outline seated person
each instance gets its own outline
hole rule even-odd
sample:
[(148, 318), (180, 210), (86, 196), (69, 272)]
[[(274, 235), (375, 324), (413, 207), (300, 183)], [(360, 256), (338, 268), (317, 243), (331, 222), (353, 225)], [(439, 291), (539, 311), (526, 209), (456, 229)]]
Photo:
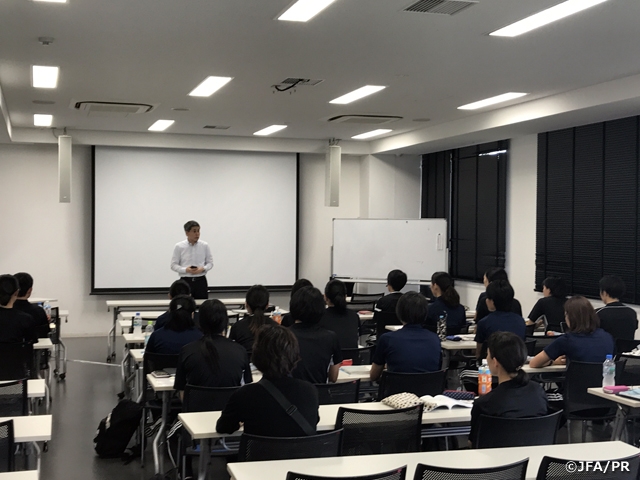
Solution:
[[(179, 295), (191, 296), (191, 289), (188, 283), (184, 280), (177, 280), (172, 283), (170, 288), (168, 296), (170, 300), (174, 298)], [(171, 314), (169, 310), (158, 317), (155, 322), (154, 328), (157, 329), (164, 327)], [(198, 327), (199, 323), (199, 313), (196, 311), (194, 314), (194, 322)]]
[(33, 279), (30, 274), (23, 272), (19, 272), (14, 275), (19, 284), (19, 290), (18, 297), (12, 307), (31, 316), (33, 321), (32, 325), (36, 332), (37, 338), (48, 338), (50, 331), (50, 320), (43, 308), (35, 304), (31, 304), (28, 300), (32, 293), (33, 285)]
[(542, 315), (546, 318), (548, 324), (546, 329), (549, 334), (556, 332), (561, 332), (561, 324), (564, 320), (564, 304), (566, 301), (566, 286), (564, 280), (560, 277), (547, 277), (543, 282), (543, 298), (539, 299), (528, 316), (527, 325), (535, 324), (537, 328), (540, 324)]
[(247, 315), (232, 326), (230, 331), (229, 338), (243, 346), (249, 355), (251, 356), (255, 336), (260, 328), (264, 325), (276, 325), (276, 322), (264, 314), (269, 302), (269, 293), (265, 287), (261, 285), (254, 285), (247, 291), (245, 303), (245, 307), (247, 311)]
[(320, 321), (319, 326), (336, 333), (341, 349), (353, 349), (358, 347), (360, 324), (359, 316), (355, 311), (347, 309), (347, 292), (345, 284), (339, 280), (335, 279), (328, 282), (325, 288), (325, 293), (324, 298), (328, 307), (326, 308)]
[[(263, 326), (258, 333), (253, 353), (254, 364), (262, 373), (264, 378), (276, 387), (291, 404), (295, 406), (307, 422), (314, 430), (319, 420), (319, 403), (317, 388), (308, 382), (293, 378), (289, 375), (300, 358), (297, 340), (291, 330), (281, 326)], [(216, 425), (217, 433), (231, 434), (244, 425), (244, 432), (255, 435), (278, 437), (293, 437), (305, 435), (305, 431), (262, 384), (264, 380), (243, 386), (231, 396)]]
[(567, 360), (573, 361), (603, 363), (608, 354), (614, 355), (614, 341), (610, 334), (599, 328), (600, 322), (591, 303), (584, 296), (575, 296), (568, 299), (565, 304), (565, 320), (569, 331), (560, 336), (530, 361), (530, 367), (538, 368), (553, 364), (566, 364)]
[(192, 297), (184, 295), (179, 295), (170, 301), (170, 309), (171, 315), (164, 327), (154, 330), (149, 339), (145, 349), (146, 352), (162, 354), (179, 354), (184, 346), (201, 338), (203, 333), (196, 327), (193, 320), (193, 316), (196, 306), (195, 301)]
[(402, 295), (401, 291), (405, 286), (407, 282), (407, 275), (400, 270), (393, 270), (388, 273), (387, 280), (387, 289), (389, 293), (379, 299), (374, 308), (375, 311), (390, 312), (395, 312), (398, 300)]
[(325, 310), (325, 304), (323, 294), (315, 287), (303, 287), (294, 294), (291, 300), (290, 309), (295, 322), (289, 329), (294, 334), (298, 341), (301, 360), (297, 364), (291, 373), (293, 377), (316, 384), (323, 384), (329, 382), (334, 383), (337, 379), (342, 359), (342, 355), (337, 335), (333, 332), (320, 327), (319, 323)]
[(186, 345), (181, 350), (176, 373), (174, 389), (178, 391), (184, 391), (186, 384), (205, 387), (231, 387), (241, 385), (242, 380), (246, 383), (252, 383), (252, 376), (247, 353), (244, 348), (226, 337), (228, 322), (227, 310), (224, 304), (217, 299), (205, 301), (200, 308), (200, 325), (203, 335), (200, 339)]
[(446, 318), (447, 328), (447, 335), (458, 335), (466, 326), (466, 318), (464, 306), (460, 305), (460, 297), (453, 285), (453, 280), (449, 274), (445, 272), (437, 272), (432, 275), (430, 288), (435, 300), (429, 307), (429, 311), (425, 327), (433, 332), (437, 332), (437, 327), (439, 319), (442, 315)]
[[(308, 286), (313, 287), (313, 284), (309, 280), (302, 278), (304, 279), (299, 279), (293, 284), (291, 292), (291, 297), (301, 288)], [(289, 327), (294, 324), (294, 320), (290, 312), (283, 315), (282, 317), (281, 326)]]
[(389, 372), (412, 373), (432, 372), (440, 370), (441, 364), (441, 345), (439, 337), (434, 333), (422, 327), (428, 314), (428, 300), (418, 292), (407, 292), (398, 301), (396, 311), (398, 317), (403, 325), (402, 329), (382, 335), (378, 342), (372, 362), (370, 377), (371, 381), (378, 380), (385, 366)]
[(513, 301), (514, 291), (510, 284), (505, 280), (495, 280), (488, 285), (486, 291), (486, 302), (488, 309), (491, 313), (480, 321), (477, 325), (475, 338), (474, 339), (477, 344), (476, 351), (476, 359), (484, 359), (486, 355), (486, 343), (491, 334), (498, 331), (515, 333), (518, 337), (524, 340), (526, 335), (525, 321), (521, 316), (511, 312), (510, 309)]
[(17, 279), (13, 276), (8, 274), (0, 275), (0, 343), (37, 343), (37, 333), (35, 328), (33, 328), (33, 321), (31, 316), (21, 311), (14, 308), (14, 304), (18, 297), (19, 291), (19, 284)]
[[(496, 280), (503, 280), (508, 282), (508, 276), (504, 268), (498, 267), (494, 267), (487, 270), (484, 275), (483, 280), (485, 288), (492, 282)], [(486, 291), (479, 295), (478, 301), (476, 307), (476, 314), (474, 319), (476, 324), (482, 319), (490, 313), (486, 303)], [(514, 298), (510, 306), (508, 311), (516, 314), (522, 317), (522, 310), (520, 302)]]
[(612, 275), (608, 275), (603, 277), (599, 282), (600, 296), (606, 306), (599, 308), (596, 312), (600, 320), (600, 327), (611, 335), (615, 339), (633, 340), (638, 326), (638, 320), (636, 311), (620, 302), (619, 298), (623, 296), (626, 290), (626, 286), (620, 277)]
[(530, 382), (527, 373), (521, 369), (527, 358), (527, 351), (524, 343), (520, 337), (510, 332), (495, 332), (488, 338), (487, 361), (492, 375), (498, 378), (499, 385), (489, 393), (476, 399), (472, 407), (471, 418), (470, 444), (475, 445), (480, 415), (485, 415), (512, 418), (534, 417), (547, 415), (548, 407), (546, 395), (542, 387), (537, 382)]

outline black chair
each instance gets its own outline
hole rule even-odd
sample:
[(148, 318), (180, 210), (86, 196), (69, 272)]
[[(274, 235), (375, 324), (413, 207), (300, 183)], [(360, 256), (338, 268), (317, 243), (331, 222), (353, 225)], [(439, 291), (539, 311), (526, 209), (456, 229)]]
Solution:
[(27, 379), (23, 379), (21, 380), (11, 381), (4, 383), (0, 383), (0, 417), (21, 416), (25, 416), (29, 414), (28, 396), (27, 387)]
[(353, 361), (353, 365), (370, 365), (372, 362), (372, 357), (374, 346), (368, 346), (368, 347), (345, 349), (341, 350), (343, 359), (350, 359)]
[(33, 348), (31, 344), (15, 343), (0, 343), (0, 380), (14, 380), (26, 378), (32, 378), (32, 374), (36, 374), (33, 368), (34, 357), (33, 352)]
[(510, 418), (481, 415), (479, 420), (477, 437), (474, 442), (475, 448), (494, 448), (523, 446), (554, 445), (559, 424), (563, 410), (554, 413), (539, 417), (519, 418)]
[(527, 349), (527, 355), (532, 357), (535, 356), (536, 339), (531, 339), (529, 340), (525, 340), (525, 345)]
[(378, 340), (381, 335), (389, 331), (385, 329), (387, 325), (402, 325), (401, 321), (398, 318), (394, 312), (385, 312), (378, 311), (374, 312), (373, 321), (376, 326), (376, 335)]
[(640, 345), (640, 340), (617, 339), (615, 345), (615, 360), (617, 361), (623, 358), (627, 361), (624, 370), (621, 380), (621, 385), (640, 385), (640, 357), (632, 356), (623, 356), (624, 353), (630, 352)]
[(532, 337), (534, 334), (535, 328), (535, 324), (525, 325), (525, 331), (526, 337)]
[(526, 472), (529, 459), (514, 463), (496, 467), (463, 469), (431, 466), (418, 463), (414, 476), (414, 480), (513, 480), (524, 480), (526, 477)]
[[(579, 467), (581, 462), (575, 462), (569, 459), (561, 459), (552, 457), (544, 456), (541, 461), (536, 479), (541, 480), (604, 480), (610, 479), (621, 480), (636, 480), (638, 476), (640, 464), (640, 456), (634, 454), (634, 456), (613, 460), (607, 460), (598, 462), (603, 466), (609, 463), (609, 467), (605, 473), (603, 470), (593, 471), (585, 471)], [(613, 469), (613, 462), (619, 462), (618, 465), (627, 462), (623, 465), (628, 466), (628, 470), (620, 468)], [(576, 467), (576, 471), (570, 472), (568, 466), (573, 462)], [(592, 463), (597, 463), (594, 459)]]
[(187, 384), (184, 391), (183, 404), (182, 408), (183, 412), (223, 411), (223, 410), (232, 394), (240, 388), (239, 386), (229, 387), (204, 387)]
[(355, 311), (361, 311), (363, 310), (368, 311), (372, 311), (374, 310), (377, 299), (367, 299), (355, 300), (352, 298), (351, 302), (347, 302), (347, 309)]
[(318, 391), (320, 405), (353, 403), (358, 403), (360, 390), (360, 379), (352, 381), (337, 383), (319, 384), (315, 384)]
[(161, 354), (145, 351), (143, 359), (143, 399), (147, 399), (148, 382), (146, 376), (155, 371), (167, 369), (171, 369), (175, 370), (177, 367), (179, 355), (177, 354)]
[(384, 370), (379, 381), (378, 398), (379, 401), (387, 397), (395, 394), (404, 392), (413, 393), (420, 397), (425, 395), (429, 395), (433, 396), (441, 394), (445, 388), (447, 370), (442, 370), (434, 372), (416, 373), (407, 373), (389, 372)]
[(406, 476), (406, 466), (389, 471), (375, 474), (352, 477), (354, 476), (346, 477), (328, 477), (289, 472), (287, 474), (286, 480), (405, 480)]
[(15, 471), (15, 462), (14, 455), (15, 453), (13, 419), (0, 423), (0, 471), (2, 473)]
[(238, 457), (239, 462), (292, 459), (330, 457), (340, 456), (343, 430), (335, 430), (317, 435), (298, 437), (269, 437), (246, 434), (241, 436)]
[(335, 425), (336, 429), (344, 429), (343, 438), (342, 455), (358, 455), (413, 452), (420, 451), (423, 404), (403, 409), (391, 410), (361, 410), (342, 407), (339, 408)]
[[(612, 420), (616, 413), (616, 404), (608, 400), (588, 393), (586, 389), (594, 387), (602, 387), (602, 364), (572, 361), (568, 364), (563, 395), (564, 401), (564, 412), (567, 419), (568, 438), (571, 439), (570, 430), (571, 420), (578, 420), (582, 422), (582, 442), (586, 441), (586, 434), (585, 425), (587, 421), (600, 420)], [(617, 361), (616, 366), (616, 383), (619, 384), (624, 369), (625, 361)]]
[(380, 293), (352, 293), (351, 296), (351, 301), (369, 301), (373, 300), (376, 302), (381, 298), (384, 296), (384, 292)]

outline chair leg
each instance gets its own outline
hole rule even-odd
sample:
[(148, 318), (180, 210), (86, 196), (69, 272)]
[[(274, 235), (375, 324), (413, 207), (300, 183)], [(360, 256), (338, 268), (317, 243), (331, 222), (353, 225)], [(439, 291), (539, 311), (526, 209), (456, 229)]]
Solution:
[(567, 443), (570, 444), (571, 444), (571, 420), (567, 419), (566, 423), (567, 429)]
[(586, 421), (583, 420), (582, 423), (582, 443), (585, 443), (586, 441)]

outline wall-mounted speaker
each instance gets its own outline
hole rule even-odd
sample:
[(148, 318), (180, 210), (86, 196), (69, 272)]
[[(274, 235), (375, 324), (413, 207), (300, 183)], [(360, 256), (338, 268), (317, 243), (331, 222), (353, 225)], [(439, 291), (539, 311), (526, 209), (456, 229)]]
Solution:
[(71, 199), (71, 186), (72, 164), (72, 137), (67, 135), (62, 135), (58, 137), (58, 171), (59, 175), (58, 179), (59, 189), (59, 203), (70, 203)]
[(340, 182), (341, 174), (341, 147), (337, 145), (331, 145), (327, 154), (326, 159), (325, 206), (332, 207), (338, 207), (339, 205)]

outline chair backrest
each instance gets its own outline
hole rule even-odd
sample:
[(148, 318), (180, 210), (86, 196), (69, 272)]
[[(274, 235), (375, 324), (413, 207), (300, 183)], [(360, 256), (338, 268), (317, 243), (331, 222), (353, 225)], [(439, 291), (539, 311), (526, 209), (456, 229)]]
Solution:
[(386, 327), (388, 325), (400, 325), (402, 324), (395, 313), (396, 312), (388, 312), (376, 311), (374, 313), (373, 320), (376, 325), (376, 333), (378, 340), (381, 335), (387, 332)]
[(225, 407), (232, 394), (238, 390), (241, 386), (227, 387), (204, 387), (187, 384), (185, 387), (183, 401), (183, 412), (222, 411)]
[(298, 437), (271, 437), (243, 434), (240, 440), (238, 455), (238, 462), (309, 458), (332, 457), (340, 456), (343, 430), (340, 429), (317, 435)]
[(359, 455), (414, 452), (420, 450), (423, 404), (403, 409), (391, 410), (361, 410), (343, 407), (339, 408), (335, 425), (336, 429), (344, 428), (342, 451), (342, 455)]
[(352, 381), (337, 383), (317, 384), (315, 385), (318, 391), (320, 405), (353, 403), (358, 403), (360, 386), (360, 379)]
[[(598, 462), (594, 459), (592, 465), (599, 463), (602, 468), (597, 470), (585, 471), (585, 466), (581, 465), (584, 462), (575, 462), (569, 459), (561, 459), (552, 457), (544, 456), (541, 461), (536, 479), (541, 480), (553, 479), (554, 480), (578, 480), (597, 479), (636, 480), (638, 476), (640, 464), (640, 456), (634, 454), (634, 456), (613, 460), (607, 460)], [(570, 472), (571, 468), (567, 468), (569, 464), (574, 464), (576, 468), (573, 472)], [(610, 465), (606, 472), (604, 470), (604, 465)]]
[(15, 469), (14, 452), (15, 454), (13, 420), (11, 420), (0, 423), (0, 473), (9, 472), (13, 472)]
[(530, 339), (524, 341), (527, 351), (527, 355), (530, 356), (535, 356), (536, 339)]
[(390, 471), (367, 475), (361, 476), (339, 477), (328, 477), (289, 472), (287, 474), (286, 480), (405, 480), (406, 476), (406, 466), (404, 466)]
[(34, 358), (32, 345), (27, 343), (0, 343), (0, 380), (15, 380), (25, 378), (30, 378), (33, 371), (33, 364)]
[(616, 357), (614, 359), (619, 360), (622, 353), (630, 352), (640, 345), (640, 340), (616, 339), (615, 342), (615, 351)]
[[(565, 414), (569, 416), (581, 411), (599, 408), (605, 409), (609, 409), (611, 415), (615, 414), (616, 404), (606, 399), (589, 394), (586, 390), (589, 388), (602, 386), (602, 363), (593, 363), (572, 361), (568, 363), (564, 394), (564, 406)], [(624, 368), (624, 361), (618, 361), (616, 364), (616, 381), (617, 385), (622, 376)], [(603, 416), (608, 416), (608, 414), (603, 414)]]
[(371, 298), (367, 299), (356, 299), (358, 300), (353, 299), (347, 303), (347, 307), (349, 310), (360, 311), (362, 310), (373, 311), (375, 307), (376, 301), (377, 303), (377, 298)]
[(395, 394), (404, 392), (413, 393), (420, 397), (425, 395), (429, 395), (433, 396), (441, 394), (445, 390), (446, 370), (441, 370), (435, 372), (413, 373), (403, 373), (383, 371), (382, 375), (379, 381), (378, 398), (379, 401), (387, 397)]
[(479, 419), (477, 438), (473, 442), (476, 448), (495, 448), (519, 446), (552, 445), (555, 441), (560, 419), (564, 411), (561, 410), (545, 416), (524, 418), (510, 418), (481, 415)]
[(351, 301), (358, 301), (362, 300), (369, 301), (372, 299), (376, 301), (383, 297), (385, 295), (383, 291), (382, 293), (366, 293), (368, 294), (360, 293), (353, 293), (351, 296)]
[(484, 468), (464, 469), (444, 467), (438, 467), (421, 464), (417, 464), (414, 476), (414, 480), (495, 480), (524, 480), (526, 477), (526, 472), (529, 460), (528, 458), (518, 462), (506, 465), (496, 467)]
[(532, 325), (526, 325), (525, 328), (525, 332), (527, 337), (529, 337), (533, 336), (535, 329), (535, 324), (530, 324)]
[(26, 378), (21, 380), (10, 381), (5, 383), (0, 383), (0, 417), (21, 416), (29, 415), (27, 386), (28, 384)]
[(375, 346), (369, 346), (367, 347), (344, 349), (341, 350), (343, 359), (350, 359), (353, 361), (353, 365), (370, 365), (372, 362), (372, 353)]

